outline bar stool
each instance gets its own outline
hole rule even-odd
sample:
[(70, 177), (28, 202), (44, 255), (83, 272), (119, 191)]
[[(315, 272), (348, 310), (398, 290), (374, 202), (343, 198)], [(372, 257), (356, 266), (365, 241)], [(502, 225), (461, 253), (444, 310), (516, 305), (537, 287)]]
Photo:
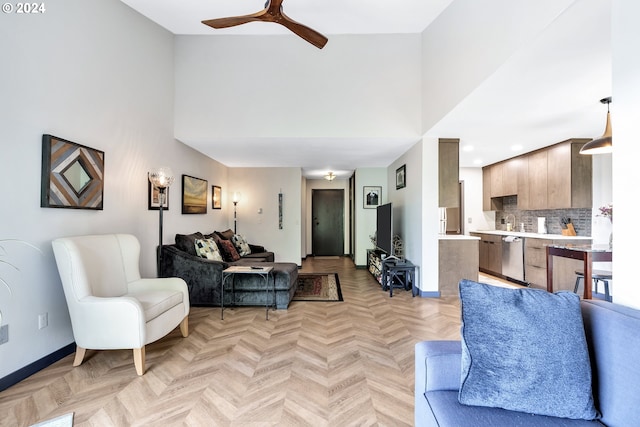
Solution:
[[(610, 294), (609, 284), (609, 280), (612, 280), (612, 272), (604, 270), (593, 270), (592, 273), (593, 284), (595, 288), (595, 293), (598, 293), (598, 286), (599, 282), (603, 282), (605, 291), (605, 300), (612, 303), (612, 298)], [(584, 281), (584, 274), (582, 270), (576, 270), (575, 272), (577, 276), (574, 289), (574, 293), (577, 293), (579, 286), (581, 280)]]

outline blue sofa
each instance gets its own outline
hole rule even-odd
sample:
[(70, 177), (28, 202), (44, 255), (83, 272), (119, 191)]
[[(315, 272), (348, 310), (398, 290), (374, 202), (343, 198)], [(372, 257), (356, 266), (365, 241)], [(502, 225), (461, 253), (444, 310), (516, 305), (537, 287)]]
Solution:
[(604, 301), (584, 300), (580, 303), (592, 368), (593, 381), (592, 388), (595, 405), (602, 419), (590, 421), (535, 415), (496, 408), (463, 405), (457, 402), (461, 379), (461, 343), (457, 341), (426, 341), (417, 343), (415, 347), (415, 426), (451, 426), (531, 427), (552, 426), (600, 426), (617, 427), (640, 426), (640, 311)]

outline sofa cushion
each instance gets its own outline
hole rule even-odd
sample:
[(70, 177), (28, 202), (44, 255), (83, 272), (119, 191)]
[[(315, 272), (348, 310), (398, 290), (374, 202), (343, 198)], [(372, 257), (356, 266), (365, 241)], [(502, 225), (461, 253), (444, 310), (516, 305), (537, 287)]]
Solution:
[(219, 243), (219, 249), (222, 254), (224, 261), (230, 262), (239, 261), (240, 257), (233, 244), (230, 240), (221, 240)]
[(180, 234), (176, 234), (175, 239), (175, 243), (177, 248), (192, 255), (197, 256), (195, 248), (195, 241), (198, 239), (203, 239), (204, 237), (201, 232), (197, 232), (192, 234), (186, 235)]
[(195, 249), (198, 256), (212, 260), (219, 261), (224, 261), (218, 249), (218, 247), (213, 239), (196, 239), (195, 244)]
[(231, 240), (237, 250), (238, 254), (242, 257), (242, 256), (246, 256), (251, 254), (251, 250), (246, 240), (242, 235), (238, 234), (234, 234)]
[(462, 312), (462, 351), (461, 386), (458, 398), (461, 404), (501, 408), (540, 415), (589, 420), (597, 418), (591, 387), (591, 368), (578, 296), (571, 292), (549, 293), (543, 290), (531, 289), (510, 289), (463, 280), (459, 284)]

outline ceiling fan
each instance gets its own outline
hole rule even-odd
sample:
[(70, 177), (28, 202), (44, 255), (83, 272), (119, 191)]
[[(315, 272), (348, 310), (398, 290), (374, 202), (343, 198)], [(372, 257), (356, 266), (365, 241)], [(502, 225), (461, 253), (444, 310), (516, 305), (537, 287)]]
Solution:
[(287, 16), (282, 11), (282, 4), (283, 0), (267, 0), (264, 10), (253, 14), (240, 16), (221, 18), (202, 21), (202, 23), (216, 29), (226, 28), (257, 21), (277, 23), (284, 26), (297, 35), (320, 49), (324, 47), (328, 40), (325, 36), (312, 29), (293, 20)]

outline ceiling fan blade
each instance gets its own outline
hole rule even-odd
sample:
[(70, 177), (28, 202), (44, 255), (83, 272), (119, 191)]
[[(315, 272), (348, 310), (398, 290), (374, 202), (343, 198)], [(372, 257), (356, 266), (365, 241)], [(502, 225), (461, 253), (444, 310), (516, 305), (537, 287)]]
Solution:
[(220, 18), (202, 21), (202, 23), (213, 28), (219, 29), (231, 27), (244, 24), (249, 22), (262, 21), (265, 14), (264, 10), (253, 14), (240, 16)]
[(283, 19), (276, 22), (284, 26), (297, 35), (318, 48), (321, 49), (327, 44), (328, 38), (316, 31), (308, 27), (293, 20), (281, 12)]

